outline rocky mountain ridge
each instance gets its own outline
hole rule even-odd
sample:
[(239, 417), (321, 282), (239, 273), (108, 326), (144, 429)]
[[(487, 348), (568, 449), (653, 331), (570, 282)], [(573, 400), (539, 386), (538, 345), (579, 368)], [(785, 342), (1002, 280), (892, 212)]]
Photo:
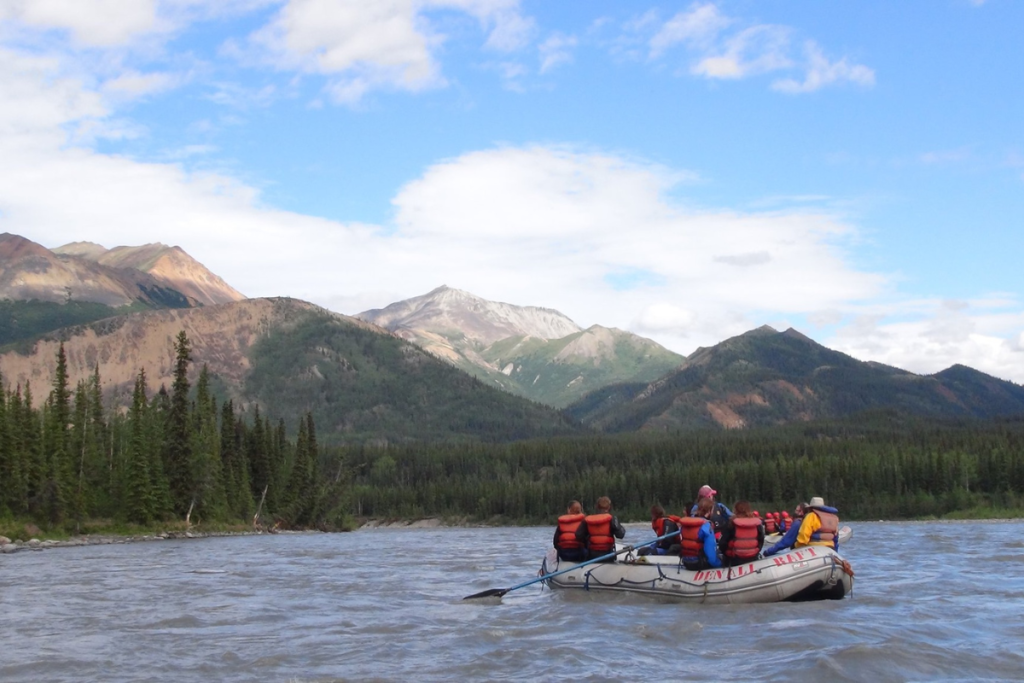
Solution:
[(281, 418), (290, 429), (307, 413), (314, 415), (319, 439), (325, 442), (372, 441), (379, 443), (454, 438), (487, 440), (543, 437), (575, 433), (580, 430), (555, 411), (486, 386), (431, 355), (372, 324), (291, 298), (253, 299), (194, 308), (154, 310), (128, 314), (65, 329), (36, 341), (28, 351), (11, 350), (0, 354), (0, 376), (8, 390), (31, 388), (35, 405), (42, 404), (54, 383), (59, 346), (64, 344), (69, 384), (72, 388), (99, 370), (102, 390), (110, 408), (128, 404), (133, 384), (140, 371), (145, 371), (149, 396), (173, 383), (176, 335), (183, 330), (191, 343), (190, 381), (194, 383), (205, 365), (220, 401), (233, 400), (237, 409), (256, 410), (275, 421)]
[(921, 375), (876, 363), (864, 362), (825, 347), (793, 329), (780, 332), (765, 326), (692, 353), (680, 367), (651, 383), (626, 383), (597, 390), (566, 409), (566, 413), (592, 427), (609, 433), (643, 430), (667, 431), (701, 428), (734, 429), (824, 419), (841, 419), (870, 410), (893, 410), (933, 417), (985, 418), (1024, 413), (1024, 388), (958, 364), (934, 375)]
[(165, 282), (178, 291), (203, 305), (211, 305), (241, 300), (246, 297), (232, 287), (220, 277), (210, 271), (179, 247), (155, 243), (138, 246), (120, 246), (108, 249), (93, 243), (75, 242), (51, 250), (56, 254), (81, 258), (112, 268), (137, 270)]
[(72, 301), (96, 303), (116, 308), (140, 303), (152, 307), (182, 307), (208, 305), (244, 299), (242, 295), (179, 248), (156, 244), (139, 247), (120, 247), (109, 250), (91, 243), (74, 243), (51, 250), (18, 235), (3, 232), (0, 236), (0, 299), (62, 303)]
[(464, 291), (442, 286), (424, 295), (394, 303), (384, 308), (359, 313), (356, 317), (381, 326), (465, 371), (504, 390), (556, 407), (563, 407), (590, 391), (614, 382), (652, 380), (681, 363), (684, 358), (651, 341), (621, 330), (594, 325), (585, 330), (560, 312), (551, 309), (489, 301)]

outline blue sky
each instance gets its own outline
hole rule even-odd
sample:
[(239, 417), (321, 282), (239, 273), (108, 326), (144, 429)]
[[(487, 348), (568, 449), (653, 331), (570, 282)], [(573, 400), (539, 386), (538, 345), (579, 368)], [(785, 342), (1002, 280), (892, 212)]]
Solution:
[(842, 3), (737, 0), (730, 2), (520, 2), (513, 0), (0, 0), (0, 228), (53, 247), (77, 240), (112, 246), (160, 242), (180, 246), (248, 296), (295, 296), (349, 315), (417, 295), (444, 284), (507, 303), (556, 308), (579, 323), (627, 328), (684, 354), (763, 324), (796, 327), (821, 343), (860, 357), (930, 374), (958, 362), (1024, 383), (1024, 280), (1020, 265), (1024, 210), (1024, 5), (1010, 0), (936, 0)]

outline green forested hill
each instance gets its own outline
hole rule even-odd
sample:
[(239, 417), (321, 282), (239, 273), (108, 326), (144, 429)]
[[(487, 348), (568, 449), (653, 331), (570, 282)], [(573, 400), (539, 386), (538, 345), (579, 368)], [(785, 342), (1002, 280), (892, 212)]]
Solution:
[(398, 338), (327, 315), (311, 315), (297, 325), (275, 331), (253, 346), (250, 357), (252, 368), (241, 391), (247, 400), (255, 401), (290, 424), (306, 412), (312, 414), (320, 428), (320, 437), (325, 443), (345, 441), (372, 441), (378, 443), (451, 439), (459, 440), (504, 441), (579, 433), (582, 429), (554, 410), (488, 386), (409, 343)]
[[(511, 392), (556, 407), (565, 407), (592, 389), (624, 381), (650, 382), (681, 365), (682, 357), (647, 340), (624, 332), (596, 326), (555, 340), (509, 338), (479, 351), (479, 356), (504, 371), (485, 372), (481, 367), (466, 363), (459, 364), (461, 368)], [(579, 347), (599, 345), (603, 348), (600, 354), (587, 355), (578, 351)]]
[(85, 324), (114, 316), (139, 310), (145, 310), (146, 306), (140, 303), (132, 307), (116, 308), (99, 303), (75, 301), (61, 303), (34, 300), (24, 301), (0, 300), (0, 347), (20, 341), (27, 341), (46, 333), (62, 328)]
[(928, 377), (878, 364), (863, 362), (827, 348), (792, 330), (780, 333), (765, 326), (690, 355), (680, 369), (648, 385), (631, 384), (605, 388), (568, 407), (566, 414), (604, 432), (625, 432), (638, 430), (667, 431), (700, 428), (739, 428), (845, 417), (873, 409), (895, 409), (916, 415), (944, 417), (985, 417), (1024, 414), (1024, 388), (960, 365)]

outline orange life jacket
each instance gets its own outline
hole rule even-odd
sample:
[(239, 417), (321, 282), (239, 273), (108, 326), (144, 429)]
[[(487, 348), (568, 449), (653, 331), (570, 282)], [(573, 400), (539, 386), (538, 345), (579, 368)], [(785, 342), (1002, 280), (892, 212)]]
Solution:
[(666, 521), (674, 522), (677, 528), (681, 528), (681, 524), (682, 518), (674, 515), (668, 515), (652, 521), (652, 528), (657, 536), (662, 536), (668, 533), (665, 529)]
[(586, 516), (584, 520), (587, 525), (589, 537), (588, 540), (588, 548), (590, 551), (604, 554), (614, 550), (615, 544), (615, 540), (611, 532), (611, 525), (612, 515), (608, 513), (601, 513)]
[(833, 546), (838, 532), (839, 519), (837, 515), (817, 509), (811, 509), (818, 517), (821, 523), (821, 527), (811, 535), (810, 542), (811, 545), (818, 545)]
[(681, 535), (681, 550), (680, 554), (682, 558), (699, 558), (704, 556), (704, 545), (699, 539), (699, 530), (709, 521), (702, 517), (688, 517), (680, 519)]
[(765, 517), (765, 531), (769, 534), (777, 532), (777, 526), (775, 521), (773, 517), (769, 515)]
[(561, 515), (558, 519), (558, 536), (557, 543), (555, 547), (559, 549), (577, 549), (582, 548), (582, 545), (577, 539), (575, 534), (577, 529), (584, 519), (585, 515), (581, 513), (579, 514), (567, 514)]
[(731, 521), (734, 527), (734, 535), (729, 541), (724, 553), (727, 557), (741, 559), (755, 559), (761, 549), (758, 543), (758, 529), (760, 525), (760, 520), (756, 518), (748, 518), (734, 517)]

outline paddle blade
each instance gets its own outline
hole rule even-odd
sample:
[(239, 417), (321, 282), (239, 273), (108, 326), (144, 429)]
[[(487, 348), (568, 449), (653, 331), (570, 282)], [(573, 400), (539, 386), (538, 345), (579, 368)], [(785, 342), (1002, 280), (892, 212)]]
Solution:
[(496, 597), (500, 598), (502, 596), (509, 590), (507, 589), (489, 589), (479, 593), (464, 597), (463, 600), (477, 599), (481, 598)]

